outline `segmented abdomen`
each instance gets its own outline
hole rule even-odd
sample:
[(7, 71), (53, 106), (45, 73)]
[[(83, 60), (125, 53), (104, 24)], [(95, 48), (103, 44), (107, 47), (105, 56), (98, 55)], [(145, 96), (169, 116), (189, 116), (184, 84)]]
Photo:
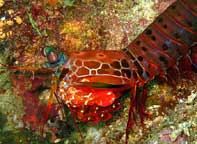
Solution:
[(167, 69), (175, 65), (179, 58), (187, 53), (188, 53), (188, 49), (197, 41), (197, 0), (179, 0), (173, 4), (153, 22), (150, 26), (131, 43), (130, 43), (128, 47), (123, 50), (128, 56), (137, 69), (136, 73), (139, 79), (143, 81), (147, 81), (153, 79), (156, 74), (162, 73), (166, 73)]

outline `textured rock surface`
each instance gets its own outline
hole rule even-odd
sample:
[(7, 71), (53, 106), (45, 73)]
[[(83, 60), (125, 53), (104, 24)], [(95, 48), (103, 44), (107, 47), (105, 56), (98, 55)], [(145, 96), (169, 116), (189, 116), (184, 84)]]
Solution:
[[(52, 45), (68, 54), (73, 51), (87, 49), (113, 49), (118, 50), (125, 47), (130, 42), (136, 38), (155, 18), (159, 14), (169, 5), (175, 0), (143, 0), (139, 1), (135, 0), (131, 1), (113, 0), (115, 1), (102, 0), (84, 0), (80, 1), (70, 0), (31, 0), (33, 1), (24, 0), (20, 1), (0, 0), (0, 11), (2, 16), (0, 18), (0, 63), (6, 65), (24, 65), (30, 68), (39, 69), (45, 60), (42, 54), (42, 49), (47, 45)], [(125, 130), (128, 116), (129, 102), (129, 97), (125, 97), (122, 101), (123, 105), (123, 109), (116, 113), (110, 121), (94, 126), (80, 123), (79, 126), (84, 137), (81, 138), (79, 132), (73, 129), (73, 126), (68, 126), (73, 119), (67, 119), (64, 124), (60, 123), (54, 126), (63, 128), (49, 130), (49, 125), (55, 125), (51, 122), (48, 122), (47, 127), (51, 137), (47, 135), (45, 139), (41, 141), (38, 136), (39, 132), (31, 132), (30, 129), (37, 124), (40, 117), (36, 117), (38, 112), (46, 102), (49, 94), (50, 74), (46, 74), (41, 70), (35, 72), (35, 80), (32, 80), (34, 73), (23, 71), (18, 73), (14, 70), (6, 69), (2, 64), (0, 66), (0, 143), (62, 143), (66, 144), (73, 143), (97, 143), (101, 144), (112, 143), (125, 143)], [(138, 121), (129, 135), (129, 143), (147, 143), (151, 144), (160, 143), (196, 143), (197, 123), (197, 105), (196, 101), (197, 91), (197, 77), (194, 73), (191, 80), (181, 78), (177, 83), (176, 89), (165, 83), (152, 82), (149, 87), (147, 106), (149, 113), (151, 113), (151, 118), (145, 121), (144, 130)], [(33, 90), (41, 85), (44, 87), (38, 92)], [(13, 77), (12, 74), (19, 76), (24, 76), (25, 82), (21, 81), (22, 77)], [(59, 133), (58, 137), (53, 133)], [(37, 107), (27, 107), (32, 105)], [(24, 120), (27, 125), (24, 126)], [(46, 82), (42, 83), (44, 79)]]

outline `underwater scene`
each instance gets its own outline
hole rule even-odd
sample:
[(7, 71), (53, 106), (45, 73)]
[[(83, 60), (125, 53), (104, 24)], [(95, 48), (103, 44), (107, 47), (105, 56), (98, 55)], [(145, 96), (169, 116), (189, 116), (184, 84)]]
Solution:
[(0, 0), (0, 144), (197, 144), (197, 0)]

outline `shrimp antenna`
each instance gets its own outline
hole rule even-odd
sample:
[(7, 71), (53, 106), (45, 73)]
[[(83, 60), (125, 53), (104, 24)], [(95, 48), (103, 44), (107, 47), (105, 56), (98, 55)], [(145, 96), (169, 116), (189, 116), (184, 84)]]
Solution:
[[(66, 106), (70, 112), (71, 114), (71, 118), (72, 116), (73, 122), (75, 127), (79, 133), (81, 138), (83, 139), (84, 138), (80, 129), (76, 122), (76, 118), (73, 113), (71, 109), (66, 105)], [(61, 112), (65, 115), (62, 116), (65, 118), (66, 114), (64, 105), (62, 99), (59, 100), (59, 99), (56, 93), (54, 93), (55, 96), (57, 100), (58, 104), (60, 104), (62, 108)]]

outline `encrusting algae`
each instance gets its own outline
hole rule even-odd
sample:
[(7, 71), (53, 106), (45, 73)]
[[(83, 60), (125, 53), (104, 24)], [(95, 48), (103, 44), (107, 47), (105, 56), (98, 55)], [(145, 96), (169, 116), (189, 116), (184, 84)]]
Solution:
[[(114, 1), (86, 0), (81, 1), (69, 0), (49, 0), (39, 1), (35, 0), (29, 1), (12, 1), (0, 0), (0, 9), (1, 13), (0, 22), (0, 143), (19, 143), (23, 144), (34, 143), (46, 144), (55, 143), (62, 143), (66, 144), (73, 143), (113, 143), (120, 144), (125, 143), (125, 130), (127, 122), (130, 101), (128, 93), (121, 97), (122, 108), (114, 114), (112, 119), (106, 122), (102, 122), (95, 126), (87, 123), (76, 122), (80, 129), (81, 133), (76, 128), (69, 111), (66, 111), (66, 118), (58, 109), (57, 100), (53, 99), (54, 106), (44, 128), (44, 138), (40, 139), (41, 134), (40, 129), (42, 125), (41, 121), (44, 116), (48, 98), (49, 98), (51, 82), (53, 71), (41, 69), (46, 60), (41, 50), (47, 45), (51, 45), (57, 49), (69, 54), (75, 51), (97, 49), (117, 50), (124, 48), (140, 34), (167, 6), (171, 4), (175, 0), (164, 0), (122, 1), (118, 0)], [(197, 78), (196, 73), (192, 73), (190, 79), (184, 78), (180, 78), (175, 87), (155, 79), (148, 85), (148, 95), (146, 104), (149, 117), (144, 122), (144, 127), (140, 124), (140, 119), (136, 115), (136, 121), (129, 135), (129, 143), (155, 144), (156, 143), (197, 143), (196, 139), (197, 127), (197, 105), (196, 101), (197, 93)], [(24, 66), (28, 67), (33, 71), (18, 71), (14, 69), (7, 69), (4, 65), (17, 66)], [(83, 138), (79, 136), (82, 132)]]

